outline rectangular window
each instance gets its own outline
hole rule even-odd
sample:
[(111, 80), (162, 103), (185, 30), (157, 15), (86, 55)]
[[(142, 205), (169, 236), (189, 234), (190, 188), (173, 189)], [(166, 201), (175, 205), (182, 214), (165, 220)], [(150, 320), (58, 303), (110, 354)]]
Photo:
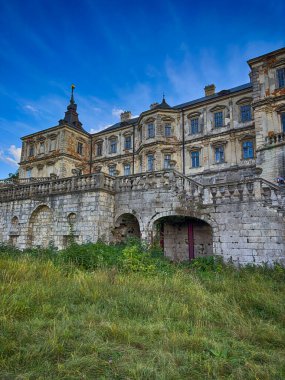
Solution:
[(83, 144), (80, 142), (78, 142), (77, 147), (77, 152), (79, 155), (83, 155)]
[(199, 119), (197, 118), (193, 118), (195, 119), (191, 119), (190, 124), (191, 122), (191, 128), (190, 133), (193, 134), (198, 134), (199, 132)]
[(171, 160), (171, 156), (170, 154), (166, 154), (164, 157), (164, 169), (168, 169), (172, 166), (170, 164)]
[(282, 131), (285, 132), (285, 112), (282, 112), (281, 115), (281, 121)]
[(31, 178), (31, 176), (32, 172), (30, 168), (26, 170), (26, 178)]
[(216, 128), (224, 126), (223, 125), (223, 112), (221, 111), (217, 112), (215, 112), (214, 115), (214, 124)]
[(152, 124), (148, 124), (148, 138), (152, 138), (155, 137), (155, 131), (154, 124), (150, 123)]
[(250, 159), (254, 157), (253, 142), (251, 141), (244, 141), (242, 145), (243, 151), (243, 159)]
[(125, 164), (124, 167), (124, 175), (126, 176), (131, 174), (131, 167), (129, 163), (127, 164)]
[(45, 150), (45, 146), (44, 142), (40, 142), (39, 151), (40, 154), (44, 154)]
[(199, 151), (195, 151), (191, 152), (191, 158), (192, 168), (196, 168), (200, 166), (199, 159)]
[(170, 137), (172, 133), (171, 132), (171, 124), (167, 123), (166, 125), (165, 123), (165, 137)]
[(117, 153), (117, 140), (111, 140), (110, 143), (110, 153)]
[(140, 157), (139, 160), (139, 173), (142, 173), (142, 157)]
[(97, 156), (102, 156), (102, 152), (103, 144), (102, 143), (98, 143), (97, 146)]
[(154, 169), (154, 156), (155, 155), (151, 154), (147, 156), (147, 165), (148, 171), (153, 171)]
[(215, 148), (215, 162), (218, 163), (223, 163), (224, 161), (224, 147), (222, 146), (220, 146)]
[(131, 136), (126, 136), (125, 139), (125, 148), (126, 150), (130, 150), (132, 147), (132, 141)]
[(109, 175), (114, 176), (116, 175), (116, 167), (114, 166), (109, 166)]
[(51, 140), (50, 141), (50, 151), (52, 151), (56, 149), (56, 141), (57, 140), (53, 139)]
[(251, 106), (249, 105), (242, 105), (241, 107), (240, 105), (241, 121), (242, 122), (246, 122), (251, 120), (252, 119), (251, 114)]
[(284, 88), (285, 86), (285, 68), (280, 68), (282, 69), (277, 69), (277, 74), (278, 88)]
[(30, 145), (29, 148), (29, 157), (34, 156), (34, 145)]

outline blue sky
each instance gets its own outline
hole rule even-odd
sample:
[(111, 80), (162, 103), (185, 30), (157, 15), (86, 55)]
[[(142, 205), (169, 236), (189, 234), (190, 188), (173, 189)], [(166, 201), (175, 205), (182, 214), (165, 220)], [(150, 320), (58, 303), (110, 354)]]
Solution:
[(104, 0), (0, 0), (0, 167), (0, 178), (7, 177), (8, 173), (16, 171), (21, 147), (20, 137), (55, 125), (63, 116), (69, 100), (71, 82), (76, 84), (75, 96), (80, 119), (86, 131), (97, 131), (119, 120), (120, 110), (131, 110), (134, 116), (148, 108), (152, 102), (160, 101), (164, 91), (168, 104), (174, 105), (202, 96), (205, 84), (215, 83), (218, 91), (248, 82), (249, 69), (245, 60), (285, 46), (285, 0), (263, 1), (228, 1), (154, 0), (150, 1)]

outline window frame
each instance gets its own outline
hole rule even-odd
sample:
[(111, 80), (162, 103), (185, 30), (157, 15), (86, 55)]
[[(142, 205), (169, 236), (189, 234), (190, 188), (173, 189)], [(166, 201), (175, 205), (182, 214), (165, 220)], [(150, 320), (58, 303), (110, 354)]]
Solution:
[(125, 136), (124, 141), (124, 149), (127, 150), (131, 150), (132, 148), (132, 138), (129, 134), (129, 136)]
[(116, 154), (117, 152), (117, 146), (118, 142), (117, 139), (113, 138), (114, 139), (110, 139), (110, 146), (109, 153), (112, 154)]
[(40, 141), (39, 146), (39, 154), (45, 154), (45, 143), (42, 141)]
[[(220, 164), (225, 163), (225, 146), (223, 145), (216, 145), (214, 148), (214, 152), (215, 164)], [(217, 152), (219, 149), (219, 154), (220, 154), (222, 150), (222, 160), (219, 158), (217, 161)]]
[[(131, 164), (129, 163), (125, 163), (124, 166), (124, 176), (132, 175), (131, 174)], [(128, 166), (128, 173), (126, 173), (126, 169)]]
[(284, 134), (285, 132), (285, 110), (283, 111), (281, 111), (280, 114), (280, 116), (281, 130)]
[[(247, 103), (243, 104), (240, 104), (239, 106), (240, 118), (240, 122), (243, 123), (249, 122), (252, 121), (252, 109), (251, 104)], [(244, 107), (248, 107), (248, 111), (245, 112), (243, 109)], [(249, 114), (249, 118), (243, 118), (244, 115), (246, 115)]]
[(200, 167), (200, 151), (198, 150), (194, 150), (190, 152), (191, 164), (191, 168), (196, 168)]
[(35, 148), (34, 144), (29, 144), (28, 151), (28, 157), (32, 157), (35, 156)]
[[(147, 155), (147, 171), (150, 172), (154, 171), (155, 167), (154, 163), (155, 159), (154, 154), (151, 153)], [(152, 157), (151, 161), (150, 158), (150, 157)], [(150, 161), (151, 163), (151, 168), (150, 165)]]
[[(277, 88), (280, 89), (285, 88), (285, 67), (281, 67), (277, 69), (276, 68), (276, 72)], [(283, 73), (283, 76), (279, 75), (279, 73)], [(281, 82), (282, 80), (282, 84)]]
[(77, 154), (79, 154), (79, 155), (83, 156), (83, 143), (79, 141), (77, 143)]
[[(252, 139), (246, 139), (248, 140), (243, 140), (242, 143), (242, 158), (243, 160), (247, 160), (254, 159), (254, 143)], [(251, 148), (246, 147), (248, 148), (246, 149), (251, 149), (251, 155), (247, 153), (246, 155), (245, 153), (245, 149), (244, 145), (249, 143), (251, 144)]]
[[(224, 114), (223, 110), (218, 110), (213, 112), (214, 116), (213, 114), (214, 120), (214, 128), (222, 128), (224, 125)], [(219, 119), (215, 116), (219, 114), (220, 114), (221, 114), (221, 118)], [(218, 122), (219, 120), (219, 124)]]
[(171, 137), (172, 135), (172, 127), (171, 123), (165, 123), (164, 126), (164, 136), (167, 137)]
[(163, 167), (165, 169), (170, 169), (171, 167), (171, 162), (172, 158), (170, 153), (166, 153), (164, 154)]
[(147, 126), (148, 130), (147, 128), (148, 134), (148, 139), (156, 137), (155, 136), (155, 127), (154, 123), (148, 123)]
[(108, 174), (112, 176), (116, 176), (116, 165), (110, 165), (108, 168)]
[(103, 142), (100, 142), (96, 144), (96, 156), (100, 157), (101, 156), (103, 155)]
[(199, 117), (194, 117), (190, 118), (190, 135), (194, 135), (199, 134)]

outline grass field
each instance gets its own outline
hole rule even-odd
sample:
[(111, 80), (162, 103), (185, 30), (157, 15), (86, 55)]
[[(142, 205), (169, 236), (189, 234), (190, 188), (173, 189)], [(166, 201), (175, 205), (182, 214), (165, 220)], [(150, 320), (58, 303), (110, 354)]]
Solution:
[(175, 265), (167, 262), (154, 253), (141, 253), (142, 249), (134, 245), (126, 248), (110, 247), (100, 244), (81, 247), (73, 247), (63, 252), (37, 251), (22, 253), (3, 247), (0, 251), (0, 379), (194, 379), (257, 379), (280, 380), (285, 379), (285, 333), (284, 329), (285, 279), (284, 269), (277, 265), (275, 269), (261, 268), (245, 268), (238, 270), (215, 261), (198, 261), (193, 265)]

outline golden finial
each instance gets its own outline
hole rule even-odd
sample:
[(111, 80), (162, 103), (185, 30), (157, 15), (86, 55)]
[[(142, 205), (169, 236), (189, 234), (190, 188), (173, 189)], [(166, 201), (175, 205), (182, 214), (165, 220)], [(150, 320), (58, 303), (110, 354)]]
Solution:
[(75, 90), (75, 85), (73, 83), (71, 86), (72, 91), (74, 88)]

